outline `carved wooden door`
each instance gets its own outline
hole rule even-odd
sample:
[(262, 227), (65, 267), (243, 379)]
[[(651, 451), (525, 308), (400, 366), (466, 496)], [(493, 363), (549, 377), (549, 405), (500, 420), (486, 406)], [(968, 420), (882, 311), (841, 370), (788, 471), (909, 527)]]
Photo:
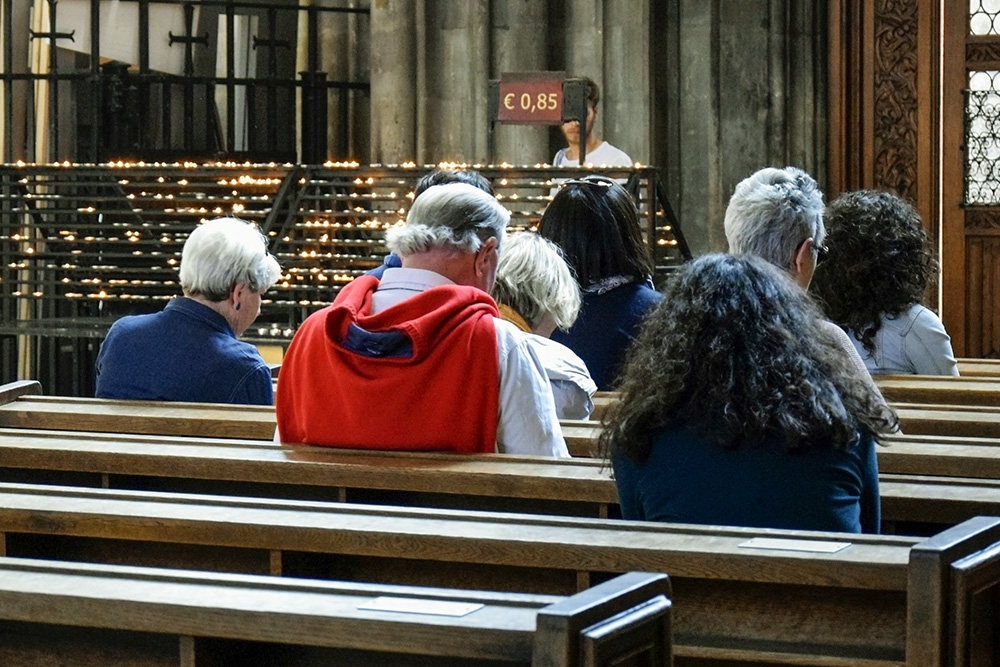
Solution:
[(944, 322), (952, 337), (956, 354), (969, 357), (1000, 357), (1000, 173), (1000, 0), (946, 0), (944, 19), (944, 47), (942, 89), (942, 245)]

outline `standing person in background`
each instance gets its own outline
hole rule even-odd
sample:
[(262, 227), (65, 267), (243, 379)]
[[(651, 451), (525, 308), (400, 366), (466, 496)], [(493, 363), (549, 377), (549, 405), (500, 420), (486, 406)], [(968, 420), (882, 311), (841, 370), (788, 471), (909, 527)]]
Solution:
[[(632, 160), (625, 152), (602, 140), (594, 132), (594, 123), (597, 117), (600, 98), (600, 90), (595, 82), (588, 77), (584, 77), (587, 87), (587, 116), (585, 124), (586, 140), (586, 153), (584, 164), (611, 166), (632, 166)], [(568, 144), (567, 148), (559, 150), (553, 158), (552, 167), (580, 166), (579, 150), (581, 125), (578, 121), (574, 120), (561, 124), (561, 130)]]
[(541, 218), (538, 233), (560, 247), (583, 290), (583, 304), (577, 322), (567, 332), (555, 331), (551, 339), (567, 346), (583, 359), (600, 391), (611, 390), (623, 362), (626, 349), (633, 341), (642, 318), (662, 297), (652, 286), (652, 267), (638, 221), (638, 212), (630, 195), (614, 180), (599, 175), (564, 182)]
[(844, 194), (831, 203), (826, 216), (828, 257), (816, 271), (812, 288), (830, 318), (845, 329), (870, 372), (876, 374), (959, 375), (949, 336), (937, 314), (919, 303), (936, 268), (920, 216), (910, 204), (890, 192), (863, 190)]
[(261, 295), (279, 280), (280, 268), (276, 259), (267, 252), (267, 240), (254, 225), (232, 217), (207, 221), (192, 232), (183, 246), (179, 276), (184, 296), (174, 298), (158, 313), (124, 317), (113, 324), (101, 347), (97, 361), (97, 397), (106, 398), (272, 405), (274, 401), (270, 369), (254, 346), (237, 340), (260, 314)]
[(567, 331), (577, 319), (581, 304), (579, 287), (557, 246), (532, 231), (509, 235), (501, 254), (493, 294), (502, 318), (514, 324), (524, 332), (542, 363), (551, 384), (558, 417), (562, 419), (588, 419), (593, 409), (592, 397), (597, 388), (585, 364), (571, 349), (549, 338), (555, 330)]
[(647, 318), (621, 377), (621, 401), (610, 408), (600, 440), (603, 451), (611, 456), (624, 519), (773, 528), (878, 533), (880, 528), (879, 481), (874, 439), (893, 425), (895, 417), (843, 356), (814, 303), (787, 275), (757, 257), (708, 254), (684, 266), (665, 289), (665, 299)]

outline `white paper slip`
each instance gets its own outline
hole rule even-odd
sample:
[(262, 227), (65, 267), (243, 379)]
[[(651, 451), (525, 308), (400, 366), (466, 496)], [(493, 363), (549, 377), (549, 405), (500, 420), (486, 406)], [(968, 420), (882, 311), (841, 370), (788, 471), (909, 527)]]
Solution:
[(836, 542), (801, 540), (778, 538), (754, 538), (737, 546), (743, 548), (752, 548), (821, 553), (835, 553), (850, 546), (850, 542)]
[(382, 596), (358, 606), (359, 610), (387, 611), (392, 612), (458, 617), (461, 617), (484, 607), (482, 603), (466, 603), (424, 599), (404, 598)]

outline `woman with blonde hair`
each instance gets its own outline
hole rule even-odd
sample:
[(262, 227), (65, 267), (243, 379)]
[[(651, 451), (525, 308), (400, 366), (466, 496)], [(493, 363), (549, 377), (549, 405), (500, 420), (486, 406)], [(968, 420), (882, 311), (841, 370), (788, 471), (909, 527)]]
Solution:
[(551, 242), (531, 232), (509, 234), (501, 253), (493, 295), (502, 318), (511, 322), (530, 335), (528, 339), (534, 352), (541, 362), (551, 383), (558, 416), (562, 419), (587, 419), (593, 409), (592, 396), (597, 388), (584, 363), (573, 351), (549, 338), (555, 330), (568, 330), (574, 323), (580, 310), (581, 298), (579, 288), (557, 246)]

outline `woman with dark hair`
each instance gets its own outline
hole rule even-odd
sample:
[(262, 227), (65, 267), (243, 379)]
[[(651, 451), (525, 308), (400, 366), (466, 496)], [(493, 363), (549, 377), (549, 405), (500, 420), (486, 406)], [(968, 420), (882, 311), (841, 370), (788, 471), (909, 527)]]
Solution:
[(829, 206), (826, 219), (828, 256), (815, 272), (812, 289), (825, 308), (828, 317), (845, 329), (872, 374), (959, 375), (949, 336), (937, 315), (919, 303), (936, 267), (919, 214), (909, 203), (888, 192), (862, 190), (842, 195)]
[(712, 254), (686, 265), (667, 287), (663, 303), (648, 316), (620, 379), (621, 401), (610, 409), (601, 438), (602, 450), (611, 458), (624, 518), (690, 523), (857, 532), (879, 532), (880, 510), (874, 438), (894, 426), (895, 418), (841, 354), (840, 348), (820, 324), (820, 314), (804, 292), (776, 268), (755, 257)]
[(626, 190), (613, 180), (602, 176), (588, 176), (581, 179), (564, 182), (541, 218), (538, 233), (560, 247), (583, 290), (583, 302), (578, 319), (568, 331), (556, 331), (551, 339), (567, 346), (583, 359), (599, 390), (610, 390), (621, 368), (626, 350), (635, 338), (639, 324), (646, 313), (662, 299), (662, 295), (652, 288), (652, 267), (642, 236), (636, 206)]

